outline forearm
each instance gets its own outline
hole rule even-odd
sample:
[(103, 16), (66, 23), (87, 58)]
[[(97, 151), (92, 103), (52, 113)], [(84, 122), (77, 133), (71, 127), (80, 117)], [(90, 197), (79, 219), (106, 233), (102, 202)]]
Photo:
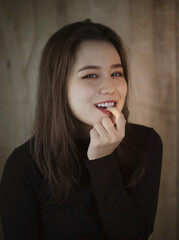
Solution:
[(98, 207), (102, 223), (107, 233), (111, 239), (135, 239), (140, 240), (147, 239), (148, 233), (147, 234), (146, 220), (138, 210), (129, 197), (122, 183), (120, 173), (117, 164), (115, 155), (114, 153), (104, 157), (96, 160), (92, 162), (86, 160), (89, 171), (90, 172), (91, 180)]

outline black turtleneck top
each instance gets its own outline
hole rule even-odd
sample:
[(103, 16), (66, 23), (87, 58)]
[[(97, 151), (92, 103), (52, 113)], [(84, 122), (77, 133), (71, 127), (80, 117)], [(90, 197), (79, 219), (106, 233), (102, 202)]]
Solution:
[(13, 151), (7, 160), (3, 172), (0, 189), (0, 206), (4, 236), (4, 240), (99, 240), (146, 240), (153, 231), (158, 199), (159, 187), (161, 171), (162, 155), (163, 148), (161, 138), (154, 129), (140, 125), (134, 124), (130, 124), (144, 144), (141, 150), (144, 162), (148, 158), (148, 162), (145, 173), (140, 181), (134, 186), (130, 188), (126, 188), (123, 182), (120, 169), (118, 163), (118, 158), (115, 151), (110, 155), (90, 161), (87, 156), (87, 149), (89, 145), (89, 140), (82, 140), (78, 139), (77, 143), (79, 148), (84, 151), (80, 159), (83, 165), (82, 177), (80, 186), (69, 200), (62, 206), (51, 201), (52, 198), (48, 183), (41, 174), (30, 152), (30, 141), (28, 141)]

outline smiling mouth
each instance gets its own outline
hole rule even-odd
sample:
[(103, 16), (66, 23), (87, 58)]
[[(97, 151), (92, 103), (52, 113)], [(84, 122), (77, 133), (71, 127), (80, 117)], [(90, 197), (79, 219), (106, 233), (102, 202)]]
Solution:
[(95, 106), (96, 108), (106, 110), (107, 112), (106, 108), (107, 110), (107, 107), (115, 107), (117, 103), (118, 102), (114, 102), (114, 105), (112, 106), (97, 106), (97, 104), (95, 104)]

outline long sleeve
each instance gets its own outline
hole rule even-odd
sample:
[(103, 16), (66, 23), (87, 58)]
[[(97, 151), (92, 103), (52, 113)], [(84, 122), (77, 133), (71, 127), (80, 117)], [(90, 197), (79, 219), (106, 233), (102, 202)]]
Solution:
[(152, 232), (156, 213), (158, 198), (160, 180), (163, 145), (160, 136), (152, 129), (146, 145), (145, 153), (143, 157), (145, 158), (149, 158), (149, 164), (141, 181), (134, 187), (127, 191), (121, 180), (121, 176), (117, 162), (118, 160), (114, 152), (107, 156), (97, 159), (91, 161), (86, 158), (85, 161), (87, 168), (90, 174), (91, 181), (99, 212), (103, 226), (110, 240), (146, 240)]
[(2, 224), (3, 228), (4, 236), (4, 240), (37, 240), (37, 219), (36, 215), (37, 207), (36, 200), (34, 192), (35, 186), (35, 178), (33, 174), (34, 173), (32, 164), (28, 160), (27, 154), (21, 152), (19, 155), (18, 150), (15, 150), (10, 156), (7, 161), (5, 165), (2, 177), (0, 189), (0, 200)]

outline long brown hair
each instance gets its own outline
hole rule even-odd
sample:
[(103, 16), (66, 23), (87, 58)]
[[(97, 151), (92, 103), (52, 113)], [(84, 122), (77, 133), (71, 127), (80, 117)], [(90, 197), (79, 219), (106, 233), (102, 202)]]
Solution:
[[(75, 60), (75, 55), (80, 44), (84, 41), (88, 40), (107, 41), (113, 44), (119, 53), (123, 67), (125, 79), (128, 85), (128, 68), (125, 49), (124, 45), (120, 37), (110, 28), (98, 23), (93, 23), (89, 18), (87, 20), (70, 24), (63, 27), (52, 35), (46, 44), (43, 50), (40, 65), (36, 112), (32, 135), (34, 150), (34, 158), (40, 171), (44, 177), (48, 179), (53, 195), (57, 199), (62, 203), (67, 199), (71, 189), (78, 185), (81, 177), (81, 167), (78, 154), (79, 153), (78, 148), (75, 143), (75, 131), (79, 126), (79, 121), (75, 118), (70, 109), (67, 97), (67, 80)], [(127, 122), (126, 126), (128, 126), (128, 119), (129, 113), (127, 105), (128, 97), (128, 92), (123, 110), (124, 115)], [(133, 180), (132, 175), (127, 177), (129, 185), (136, 181), (137, 177)], [(126, 163), (121, 165), (125, 173), (126, 169)]]

